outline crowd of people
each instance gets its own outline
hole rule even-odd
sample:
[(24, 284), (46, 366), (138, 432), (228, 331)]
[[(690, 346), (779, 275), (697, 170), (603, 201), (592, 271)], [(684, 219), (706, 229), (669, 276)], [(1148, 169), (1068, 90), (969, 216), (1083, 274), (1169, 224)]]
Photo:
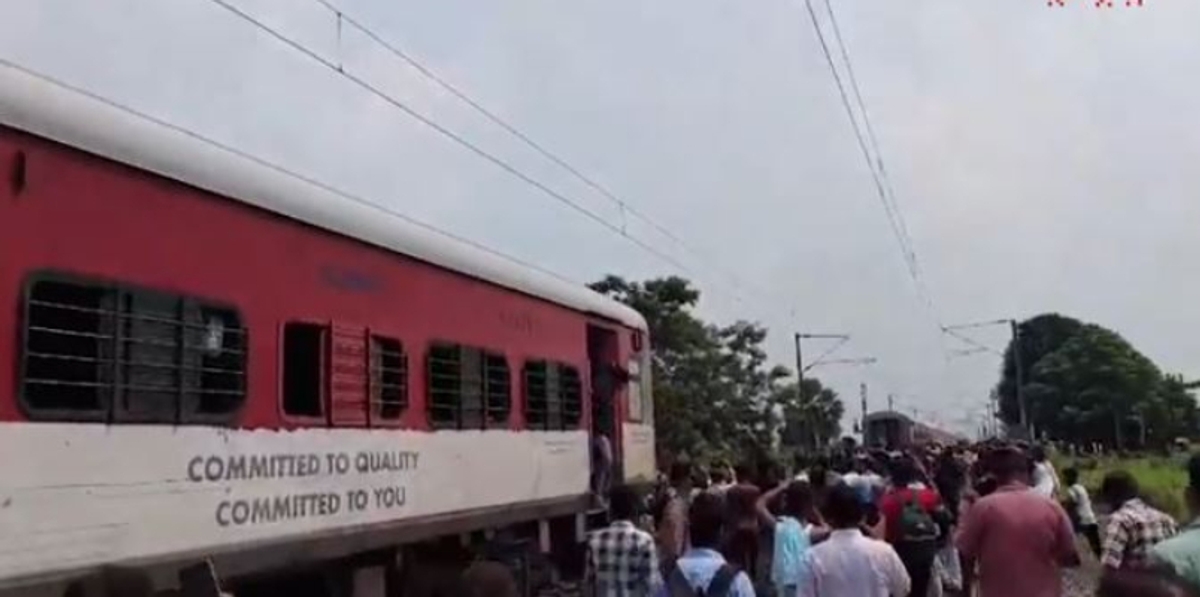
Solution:
[[(612, 525), (589, 535), (585, 587), (595, 597), (976, 597), (1064, 597), (1063, 570), (1083, 563), (1077, 544), (1085, 544), (1103, 569), (1095, 594), (1101, 597), (1200, 596), (1200, 522), (1180, 528), (1172, 517), (1143, 502), (1135, 479), (1124, 471), (1107, 474), (1093, 499), (1074, 468), (1058, 472), (1039, 446), (995, 441), (974, 445), (932, 446), (902, 452), (855, 449), (809, 461), (797, 461), (787, 474), (781, 465), (699, 468), (682, 461), (674, 463), (651, 496), (643, 496), (629, 486), (613, 487), (609, 501)], [(1200, 458), (1189, 462), (1190, 485), (1185, 496), (1194, 516), (1200, 517)], [(1102, 526), (1098, 506), (1106, 512)]]

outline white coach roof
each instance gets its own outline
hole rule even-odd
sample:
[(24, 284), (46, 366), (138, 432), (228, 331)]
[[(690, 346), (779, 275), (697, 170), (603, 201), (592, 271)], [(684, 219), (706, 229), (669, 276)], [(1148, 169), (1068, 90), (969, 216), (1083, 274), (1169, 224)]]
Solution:
[(0, 123), (127, 164), (442, 267), (585, 312), (593, 313), (637, 329), (646, 329), (645, 319), (631, 308), (591, 290), (473, 244), (386, 211), (367, 202), (290, 173), (255, 158), (4, 61), (0, 59)]

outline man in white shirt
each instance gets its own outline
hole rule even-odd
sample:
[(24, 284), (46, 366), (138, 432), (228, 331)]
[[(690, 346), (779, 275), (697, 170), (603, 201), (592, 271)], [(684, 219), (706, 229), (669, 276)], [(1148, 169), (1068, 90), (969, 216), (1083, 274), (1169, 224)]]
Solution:
[(907, 596), (911, 589), (911, 580), (901, 560), (893, 548), (885, 542), (868, 538), (858, 529), (863, 520), (863, 509), (855, 490), (843, 484), (831, 489), (826, 499), (825, 516), (834, 530), (827, 540), (811, 549), (808, 556), (809, 578), (799, 592), (800, 597), (874, 597)]
[(1087, 489), (1079, 481), (1079, 470), (1071, 466), (1064, 471), (1064, 480), (1067, 486), (1068, 504), (1068, 513), (1072, 522), (1075, 532), (1085, 536), (1094, 555), (1098, 558), (1102, 557), (1102, 544), (1099, 531), (1098, 520), (1093, 508)]
[(1059, 490), (1059, 480), (1056, 472), (1052, 464), (1048, 459), (1044, 449), (1040, 446), (1034, 446), (1030, 451), (1030, 457), (1034, 464), (1033, 477), (1033, 490), (1043, 496), (1054, 500)]

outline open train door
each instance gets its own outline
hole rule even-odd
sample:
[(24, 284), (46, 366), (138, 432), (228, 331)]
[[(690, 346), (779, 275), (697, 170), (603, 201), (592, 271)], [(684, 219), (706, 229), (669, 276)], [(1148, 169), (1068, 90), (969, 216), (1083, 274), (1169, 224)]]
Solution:
[(594, 446), (596, 437), (601, 434), (607, 437), (613, 454), (613, 466), (610, 479), (614, 482), (623, 478), (623, 454), (621, 448), (621, 420), (618, 408), (618, 392), (622, 386), (618, 366), (620, 356), (618, 336), (615, 330), (605, 327), (589, 324), (587, 330), (589, 367), (591, 378), (591, 426), (589, 430)]

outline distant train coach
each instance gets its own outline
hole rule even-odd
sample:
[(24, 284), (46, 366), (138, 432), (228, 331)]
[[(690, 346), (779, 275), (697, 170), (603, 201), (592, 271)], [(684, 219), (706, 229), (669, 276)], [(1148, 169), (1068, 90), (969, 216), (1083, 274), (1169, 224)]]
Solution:
[(892, 450), (903, 449), (916, 445), (923, 445), (933, 443), (948, 444), (955, 443), (963, 439), (958, 435), (923, 424), (895, 411), (882, 411), (867, 415), (864, 420), (864, 444), (870, 448), (880, 448)]

